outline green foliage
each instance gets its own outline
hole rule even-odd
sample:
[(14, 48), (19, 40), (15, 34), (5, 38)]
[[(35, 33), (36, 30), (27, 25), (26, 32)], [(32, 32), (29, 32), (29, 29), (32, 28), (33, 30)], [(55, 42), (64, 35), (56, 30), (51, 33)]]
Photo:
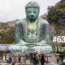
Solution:
[(48, 16), (48, 21), (52, 23), (53, 22), (58, 23), (59, 19), (63, 19), (61, 18), (65, 17), (65, 1), (61, 2), (61, 1), (54, 6), (49, 8), (48, 10), (48, 14), (47, 18)]
[(0, 44), (10, 44), (15, 43), (15, 28), (7, 27), (6, 29), (2, 27), (0, 29), (1, 30), (3, 31), (0, 31)]

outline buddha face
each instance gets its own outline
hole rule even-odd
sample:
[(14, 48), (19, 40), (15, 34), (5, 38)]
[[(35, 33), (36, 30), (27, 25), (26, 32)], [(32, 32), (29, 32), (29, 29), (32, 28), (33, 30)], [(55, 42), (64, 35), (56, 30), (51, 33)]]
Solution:
[(37, 19), (39, 14), (39, 9), (34, 7), (30, 7), (26, 9), (26, 14), (27, 18), (31, 21), (33, 21)]

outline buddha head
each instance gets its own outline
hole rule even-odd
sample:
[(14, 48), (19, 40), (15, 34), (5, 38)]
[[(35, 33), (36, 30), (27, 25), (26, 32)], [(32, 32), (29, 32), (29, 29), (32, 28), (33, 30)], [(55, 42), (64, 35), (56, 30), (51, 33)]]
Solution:
[(38, 18), (39, 14), (40, 8), (37, 2), (30, 2), (26, 5), (25, 10), (26, 14), (26, 18), (31, 21), (31, 22), (36, 20)]

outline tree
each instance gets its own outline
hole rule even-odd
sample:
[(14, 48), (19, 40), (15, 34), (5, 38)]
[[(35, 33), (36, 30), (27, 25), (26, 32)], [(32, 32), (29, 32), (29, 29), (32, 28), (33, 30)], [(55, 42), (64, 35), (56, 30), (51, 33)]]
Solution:
[(64, 26), (65, 23), (65, 0), (61, 0), (61, 1), (56, 4), (56, 5), (49, 8), (48, 9), (48, 14), (47, 18), (48, 16), (48, 20), (51, 24), (52, 22), (55, 23), (63, 24)]

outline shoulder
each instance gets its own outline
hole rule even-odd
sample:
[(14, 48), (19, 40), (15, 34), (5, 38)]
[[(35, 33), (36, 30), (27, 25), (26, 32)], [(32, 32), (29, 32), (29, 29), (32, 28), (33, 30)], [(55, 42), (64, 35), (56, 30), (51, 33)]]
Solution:
[(49, 25), (48, 21), (42, 18), (39, 18), (39, 22), (42, 24), (44, 24)]
[(16, 24), (22, 24), (26, 22), (26, 19), (18, 19), (16, 22)]

